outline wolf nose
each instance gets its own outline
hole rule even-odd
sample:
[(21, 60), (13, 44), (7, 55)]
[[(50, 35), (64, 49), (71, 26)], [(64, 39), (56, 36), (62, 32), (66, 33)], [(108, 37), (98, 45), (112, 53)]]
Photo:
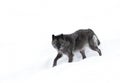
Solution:
[(60, 49), (60, 46), (56, 47), (59, 49)]
[(58, 42), (57, 47), (59, 50), (60, 48), (60, 44)]

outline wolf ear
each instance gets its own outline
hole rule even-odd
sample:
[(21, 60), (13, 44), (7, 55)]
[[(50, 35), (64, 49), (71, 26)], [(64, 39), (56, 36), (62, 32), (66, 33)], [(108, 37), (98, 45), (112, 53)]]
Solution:
[(61, 33), (61, 38), (64, 39), (63, 33), (62, 35)]
[(55, 39), (55, 35), (53, 34), (52, 36), (52, 40), (54, 40)]

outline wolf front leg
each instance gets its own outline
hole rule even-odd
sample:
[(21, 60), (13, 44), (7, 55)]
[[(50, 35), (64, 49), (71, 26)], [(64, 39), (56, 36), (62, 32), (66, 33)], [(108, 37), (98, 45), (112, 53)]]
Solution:
[(68, 53), (68, 58), (69, 58), (68, 62), (72, 62), (73, 60), (73, 56), (74, 56), (72, 52)]
[(53, 67), (57, 65), (57, 60), (62, 57), (62, 54), (60, 53), (59, 52), (54, 60), (53, 65)]

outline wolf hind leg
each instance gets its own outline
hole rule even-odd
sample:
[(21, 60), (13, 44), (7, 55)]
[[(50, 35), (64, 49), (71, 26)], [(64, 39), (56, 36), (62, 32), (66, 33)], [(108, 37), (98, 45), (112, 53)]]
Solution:
[(97, 47), (90, 46), (91, 49), (98, 52), (99, 56), (101, 56), (102, 55), (101, 50)]
[(95, 40), (94, 39), (90, 39), (92, 40), (89, 40), (89, 45), (92, 50), (97, 51), (100, 56), (102, 55), (101, 51), (98, 47), (98, 45), (97, 45)]
[(85, 51), (83, 50), (81, 51), (80, 52), (82, 56), (82, 59), (85, 59), (86, 58)]

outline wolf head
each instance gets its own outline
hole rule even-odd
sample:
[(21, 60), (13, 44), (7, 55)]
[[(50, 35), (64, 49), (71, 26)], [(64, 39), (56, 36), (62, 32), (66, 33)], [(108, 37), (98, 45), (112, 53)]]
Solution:
[(59, 51), (65, 50), (69, 45), (70, 43), (69, 42), (65, 40), (65, 38), (63, 34), (62, 34), (55, 36), (56, 35), (52, 35), (52, 43), (53, 47)]

